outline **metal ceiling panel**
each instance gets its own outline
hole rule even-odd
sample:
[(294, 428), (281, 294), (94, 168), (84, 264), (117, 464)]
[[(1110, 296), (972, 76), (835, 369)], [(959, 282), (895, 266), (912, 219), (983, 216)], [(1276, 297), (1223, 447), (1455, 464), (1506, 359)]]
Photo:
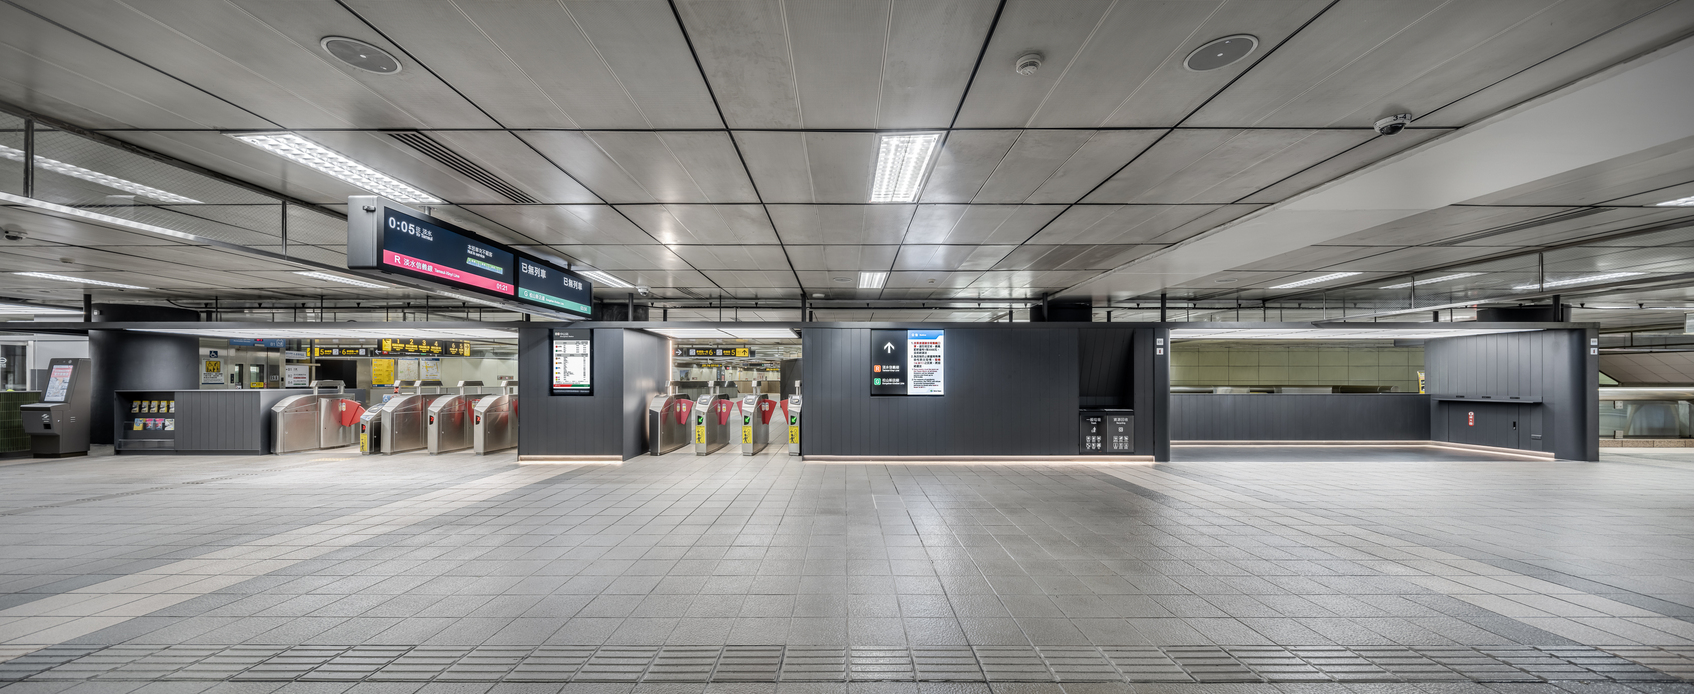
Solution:
[(90, 127), (208, 128), (264, 128), (273, 126), (262, 118), (63, 29), (9, 5), (0, 5), (0, 100), (41, 113), (53, 114)]
[(719, 286), (726, 289), (749, 288), (799, 288), (794, 274), (785, 270), (719, 270), (702, 272)]
[(1565, 243), (1592, 236), (1663, 224), (1694, 222), (1694, 208), (1673, 208), (1623, 208), (1607, 209), (1588, 216), (1557, 221), (1525, 229), (1464, 242), (1477, 244), (1533, 246)]
[(998, 288), (1016, 289), (1027, 288), (1057, 288), (1071, 286), (1100, 274), (1092, 271), (990, 271), (982, 274), (969, 288), (975, 289)]
[(575, 259), (578, 263), (609, 271), (664, 269), (668, 270), (689, 270), (689, 265), (665, 246), (657, 245), (634, 246), (618, 245), (554, 245), (550, 246), (519, 246), (520, 250), (550, 256)]
[(878, 204), (867, 205), (766, 205), (767, 210), (774, 221), (782, 242), (788, 244), (898, 244), (904, 236), (916, 209), (917, 205)]
[(799, 128), (804, 126), (799, 95), (796, 84), (790, 36), (784, 23), (785, 12), (781, 0), (680, 0), (675, 4), (729, 128)]
[(998, 162), (991, 173), (971, 198), (965, 199), (981, 203), (1022, 203), (1052, 178), (1058, 169), (1072, 159), (1078, 150), (1098, 133), (1085, 130), (1027, 130), (1020, 132), (1015, 142)]
[(562, 167), (576, 180), (604, 201), (616, 204), (654, 202), (655, 198), (587, 133), (560, 131), (528, 131), (517, 134), (556, 165)]
[(558, 245), (567, 244), (599, 245), (604, 244), (657, 244), (658, 242), (612, 207), (599, 205), (470, 205), (464, 209), (516, 230), (539, 243)]
[[(1683, 246), (1694, 245), (1694, 224), (1658, 231), (1624, 236), (1611, 239), (1593, 241), (1587, 245), (1595, 247), (1618, 246), (1635, 247)], [(1694, 214), (1693, 208), (1688, 213)]]
[(1027, 271), (1045, 271), (1056, 270), (1088, 250), (1091, 246), (1072, 245), (1050, 246), (1024, 245), (1011, 252), (991, 269), (998, 270)]
[(1392, 250), (1362, 259), (1345, 261), (1320, 268), (1327, 271), (1385, 271), (1407, 273), (1431, 267), (1446, 265), (1511, 252), (1514, 248), (1494, 246), (1425, 246)]
[(724, 270), (753, 271), (786, 271), (788, 263), (783, 247), (760, 245), (733, 245), (720, 244), (707, 246), (697, 245), (681, 245), (672, 247), (672, 251), (695, 268), (703, 271)]
[(810, 133), (736, 132), (735, 136), (765, 203), (864, 203), (868, 201), (877, 149), (876, 135), (872, 133), (816, 132)]
[(914, 216), (905, 239), (905, 243), (928, 244), (1021, 244), (1065, 208), (1058, 206), (969, 205), (922, 205)]
[(899, 250), (899, 246), (863, 245), (786, 245), (789, 260), (797, 271), (833, 271), (851, 273), (862, 271), (887, 271), (893, 263)]
[[(1573, 211), (1569, 208), (1515, 208), (1446, 206), (1409, 216), (1325, 242), (1330, 244), (1341, 245), (1409, 246), (1435, 242), (1461, 236), (1524, 223), (1532, 220)], [(1501, 241), (1491, 238), (1485, 242), (1491, 245), (1501, 245)]]
[(1353, 172), (1446, 134), (1448, 131), (1432, 129), (1414, 129), (1403, 131), (1391, 137), (1375, 137), (1269, 185), (1252, 194), (1242, 198), (1242, 202), (1267, 204), (1281, 201)]
[(301, 200), (321, 205), (344, 204), (348, 196), (372, 193), (311, 169), (306, 168), (216, 132), (166, 132), (120, 131), (112, 133), (114, 138), (168, 156), (191, 162), (208, 170)]
[(1008, 150), (1018, 138), (1020, 131), (1010, 130), (992, 131), (961, 131), (952, 133), (947, 136), (922, 191), (921, 201), (927, 203), (967, 203), (974, 199), (984, 183), (1002, 163)]
[(981, 245), (926, 245), (908, 244), (900, 247), (893, 268), (899, 271), (930, 271), (947, 270), (980, 271), (992, 268), (1016, 247), (1008, 245), (993, 246)]
[(1031, 203), (1074, 203), (1143, 152), (1167, 132), (1162, 130), (1131, 130), (1127, 131), (1098, 131), (1031, 194), (1027, 201)]
[(889, 50), (887, 40), (891, 25), (892, 0), (831, 0), (827, 2), (785, 2), (781, 4), (781, 18), (787, 31), (788, 49), (793, 60), (793, 79), (797, 88), (802, 124), (809, 128), (855, 128), (876, 127), (883, 82), (883, 69)]
[[(1107, 0), (1072, 0), (1064, 3), (1047, 0), (1007, 0), (999, 20), (958, 118), (957, 127), (986, 128), (1024, 128), (1083, 47), (1090, 40), (1110, 41), (1109, 36), (1095, 36), (1103, 16), (1114, 3)], [(1038, 50), (1045, 56), (1041, 69), (1031, 76), (1020, 75), (1013, 69), (1016, 58), (1033, 50)]]
[(722, 122), (684, 36), (668, 3), (663, 0), (627, 0), (612, 2), (566, 0), (562, 4), (592, 42), (599, 56), (612, 70), (618, 82), (637, 106), (647, 122), (656, 128), (722, 128)]
[(1263, 205), (1245, 205), (1239, 204), (1219, 206), (1194, 220), (1152, 239), (1153, 243), (1175, 244), (1200, 235), (1215, 228), (1241, 218), (1264, 207)]
[(1269, 130), (1218, 130), (1174, 130), (1085, 198), (1088, 203), (1231, 203), (1376, 136), (1373, 131)]
[(1079, 205), (1068, 208), (1029, 241), (1038, 244), (1120, 244), (1148, 242), (1198, 219), (1219, 208), (1215, 206), (1197, 205)]
[(889, 20), (887, 53), (883, 65), (879, 96), (880, 108), (875, 124), (876, 128), (928, 128), (949, 126), (960, 103), (998, 4), (995, 0), (926, 0), (919, 2), (894, 2)]
[(884, 287), (891, 289), (913, 289), (940, 290), (940, 295), (951, 295), (955, 293), (947, 290), (962, 289), (971, 286), (982, 274), (978, 272), (942, 271), (897, 271), (890, 274)]
[(598, 197), (552, 162), (542, 156), (526, 143), (507, 132), (485, 131), (439, 131), (431, 133), (431, 137), (498, 176), (504, 182), (520, 189), (539, 202), (554, 203), (595, 203), (600, 201)]
[(810, 165), (807, 159), (804, 134), (793, 132), (734, 132), (733, 136), (738, 144), (756, 186), (765, 203), (809, 203), (817, 201), (812, 186)]
[[(1473, 123), (1511, 105), (1520, 104), (1569, 84), (1595, 72), (1638, 56), (1646, 49), (1667, 45), (1684, 37), (1694, 30), (1694, 3), (1680, 2), (1658, 3), (1658, 9), (1642, 14), (1635, 20), (1614, 28), (1500, 81), (1421, 117), (1418, 124), (1432, 126), (1461, 126)], [(1614, 3), (1581, 3), (1603, 13)], [(1634, 3), (1615, 3), (1617, 9), (1630, 9)], [(1593, 30), (1610, 27), (1593, 26)]]
[(1158, 245), (1097, 245), (1093, 246), (1080, 246), (1081, 250), (1069, 260), (1059, 265), (1054, 269), (1063, 270), (1109, 270), (1163, 248)]
[(756, 205), (698, 205), (674, 204), (670, 205), (637, 205), (619, 206), (618, 209), (661, 242), (667, 244), (778, 244), (779, 240), (760, 206)]
[[(467, 204), (508, 202), (505, 197), (457, 171), (383, 134), (371, 132), (321, 131), (305, 134), (307, 138), (368, 166), (450, 202)], [(289, 167), (302, 170), (306, 167), (288, 162)]]
[(706, 202), (721, 203), (758, 203), (759, 199), (733, 142), (726, 133), (712, 132), (668, 132), (659, 135), (670, 152), (688, 173), (696, 187), (704, 193)]
[[(1592, 205), (1632, 197), (1694, 180), (1694, 141), (1684, 140), (1644, 150), (1596, 164), (1575, 169), (1468, 201), (1467, 204), (1502, 205)], [(1659, 195), (1650, 204), (1669, 200), (1675, 197)]]
[(587, 135), (655, 201), (696, 203), (717, 202), (758, 202), (728, 135), (720, 133), (592, 132)]
[(1653, 191), (1607, 201), (1607, 205), (1638, 205), (1655, 206), (1660, 203), (1694, 196), (1694, 180), (1686, 183), (1664, 187)]
[[(409, 60), (405, 53), (334, 0), (293, 0), (287, 3), (264, 0), (232, 0), (224, 6), (240, 8), (238, 14), (257, 19), (266, 26), (216, 37), (221, 51), (236, 57), (248, 50), (232, 43), (250, 41), (268, 41), (270, 36), (287, 37), (298, 53), (286, 62), (240, 58), (243, 67), (264, 72), (271, 82), (250, 80), (232, 85), (243, 98), (251, 98), (248, 93), (279, 89), (277, 83), (310, 102), (319, 113), (260, 113), (288, 128), (307, 127), (328, 117), (340, 122), (325, 127), (394, 128), (432, 127), (441, 128), (486, 128), (500, 125), (428, 69)], [(369, 73), (344, 64), (325, 53), (318, 44), (324, 36), (343, 36), (365, 41), (392, 53), (407, 68), (392, 76)], [(193, 14), (206, 10), (223, 13), (214, 3), (180, 3)], [(211, 33), (232, 26), (220, 22), (208, 28)], [(169, 70), (180, 77), (186, 73)]]
[(1281, 273), (1313, 271), (1343, 262), (1365, 258), (1383, 253), (1385, 249), (1379, 246), (1318, 245), (1262, 259), (1246, 264), (1240, 269), (1208, 276), (1234, 277), (1238, 272), (1251, 271), (1276, 272)]

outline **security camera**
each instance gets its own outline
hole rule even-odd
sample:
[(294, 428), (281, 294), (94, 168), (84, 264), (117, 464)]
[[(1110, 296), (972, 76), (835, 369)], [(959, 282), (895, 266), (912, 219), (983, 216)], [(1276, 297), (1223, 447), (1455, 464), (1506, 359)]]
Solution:
[(3, 232), (3, 236), (5, 240), (12, 241), (19, 241), (23, 240), (27, 237), (27, 233), (23, 229), (13, 226), (5, 226)]
[(1382, 135), (1387, 136), (1396, 134), (1402, 131), (1413, 119), (1413, 115), (1404, 113), (1388, 116), (1378, 120), (1374, 124), (1374, 129)]
[(644, 285), (639, 285), (635, 287), (637, 295), (645, 297), (651, 295), (651, 287)]

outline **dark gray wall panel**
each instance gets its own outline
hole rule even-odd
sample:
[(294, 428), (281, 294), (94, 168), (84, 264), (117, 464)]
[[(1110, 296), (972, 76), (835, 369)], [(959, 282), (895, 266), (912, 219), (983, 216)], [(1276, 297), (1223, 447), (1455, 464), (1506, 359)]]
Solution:
[(593, 396), (554, 396), (550, 394), (551, 352), (550, 333), (548, 329), (529, 328), (519, 330), (519, 402), (517, 406), (519, 422), (519, 455), (623, 455), (623, 397), (624, 329), (594, 329)]
[(1090, 329), (1077, 331), (1078, 347), (1078, 375), (1079, 405), (1084, 408), (1131, 408), (1133, 404), (1133, 365), (1132, 346), (1134, 328), (1127, 327), (1119, 329)]
[(1077, 328), (996, 329), (947, 327), (945, 396), (870, 396), (870, 333), (869, 329), (808, 327), (803, 333), (807, 373), (804, 378), (805, 412), (801, 444), (807, 455), (1073, 455), (1077, 454), (1078, 367)]
[(1134, 360), (1133, 379), (1136, 438), (1135, 450), (1138, 455), (1152, 454), (1157, 461), (1170, 461), (1171, 421), (1171, 404), (1169, 358), (1169, 330), (1162, 327), (1142, 327), (1135, 329), (1133, 348)]
[[(1467, 400), (1506, 401), (1541, 401), (1538, 406), (1523, 405), (1522, 418), (1533, 430), (1520, 437), (1520, 448), (1552, 452), (1558, 459), (1598, 460), (1598, 406), (1597, 357), (1590, 353), (1592, 332), (1575, 328), (1448, 338), (1428, 341), (1425, 347), (1425, 368), (1429, 393), (1443, 397), (1464, 396)], [(1449, 409), (1432, 412), (1432, 439), (1458, 442), (1477, 433), (1454, 431)], [(1540, 433), (1541, 439), (1532, 439), (1529, 433)]]
[(666, 338), (646, 332), (621, 330), (623, 340), (622, 407), (622, 452), (625, 460), (644, 454), (647, 450), (646, 427), (646, 405), (652, 397), (665, 392), (669, 381), (670, 343)]
[(1171, 394), (1171, 438), (1178, 441), (1197, 440), (1272, 440), (1311, 441), (1334, 440), (1428, 440), (1431, 432), (1429, 397), (1421, 394)]

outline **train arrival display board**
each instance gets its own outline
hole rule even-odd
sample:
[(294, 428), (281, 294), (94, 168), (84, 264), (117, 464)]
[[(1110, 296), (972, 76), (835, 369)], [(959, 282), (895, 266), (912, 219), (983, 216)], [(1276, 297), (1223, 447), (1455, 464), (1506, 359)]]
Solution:
[(593, 395), (593, 338), (591, 329), (554, 329), (551, 334), (552, 374), (551, 393), (555, 395)]
[(592, 316), (592, 284), (579, 274), (523, 253), (421, 212), (377, 196), (349, 196), (347, 268), (413, 277), (434, 284), (520, 302), (581, 318)]
[(944, 395), (944, 330), (871, 330), (871, 367), (872, 395)]

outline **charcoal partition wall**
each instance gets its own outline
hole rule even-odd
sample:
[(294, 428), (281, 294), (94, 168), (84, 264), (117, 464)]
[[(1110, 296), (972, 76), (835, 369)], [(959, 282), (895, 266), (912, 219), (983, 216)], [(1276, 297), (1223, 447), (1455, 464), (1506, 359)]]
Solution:
[[(806, 372), (803, 384), (802, 451), (807, 456), (879, 457), (932, 456), (1079, 456), (1079, 407), (1118, 405), (1134, 408), (1136, 420), (1135, 454), (1168, 460), (1168, 371), (1165, 329), (1131, 324), (1014, 324), (889, 324), (874, 328), (945, 330), (945, 394), (940, 396), (871, 396), (871, 326), (816, 324), (802, 328)], [(1100, 363), (1099, 357), (1132, 360), (1121, 368)], [(1090, 379), (1088, 388), (1081, 385), (1085, 370)], [(1120, 384), (1128, 393), (1113, 393)], [(1082, 332), (1101, 331), (1083, 339)]]
[(1180, 393), (1171, 396), (1172, 438), (1177, 441), (1425, 441), (1430, 439), (1430, 409), (1428, 396), (1415, 393), (1348, 393), (1238, 394)]
[(645, 407), (650, 397), (663, 392), (668, 380), (668, 341), (663, 337), (641, 331), (612, 328), (593, 328), (593, 395), (551, 395), (551, 334), (548, 328), (526, 328), (519, 330), (518, 456), (553, 456), (627, 460), (646, 452)]
[(1598, 461), (1598, 375), (1597, 332), (1591, 329), (1548, 329), (1428, 340), (1425, 345), (1426, 388), (1431, 398), (1431, 440), (1502, 446), (1552, 453), (1556, 459)]

